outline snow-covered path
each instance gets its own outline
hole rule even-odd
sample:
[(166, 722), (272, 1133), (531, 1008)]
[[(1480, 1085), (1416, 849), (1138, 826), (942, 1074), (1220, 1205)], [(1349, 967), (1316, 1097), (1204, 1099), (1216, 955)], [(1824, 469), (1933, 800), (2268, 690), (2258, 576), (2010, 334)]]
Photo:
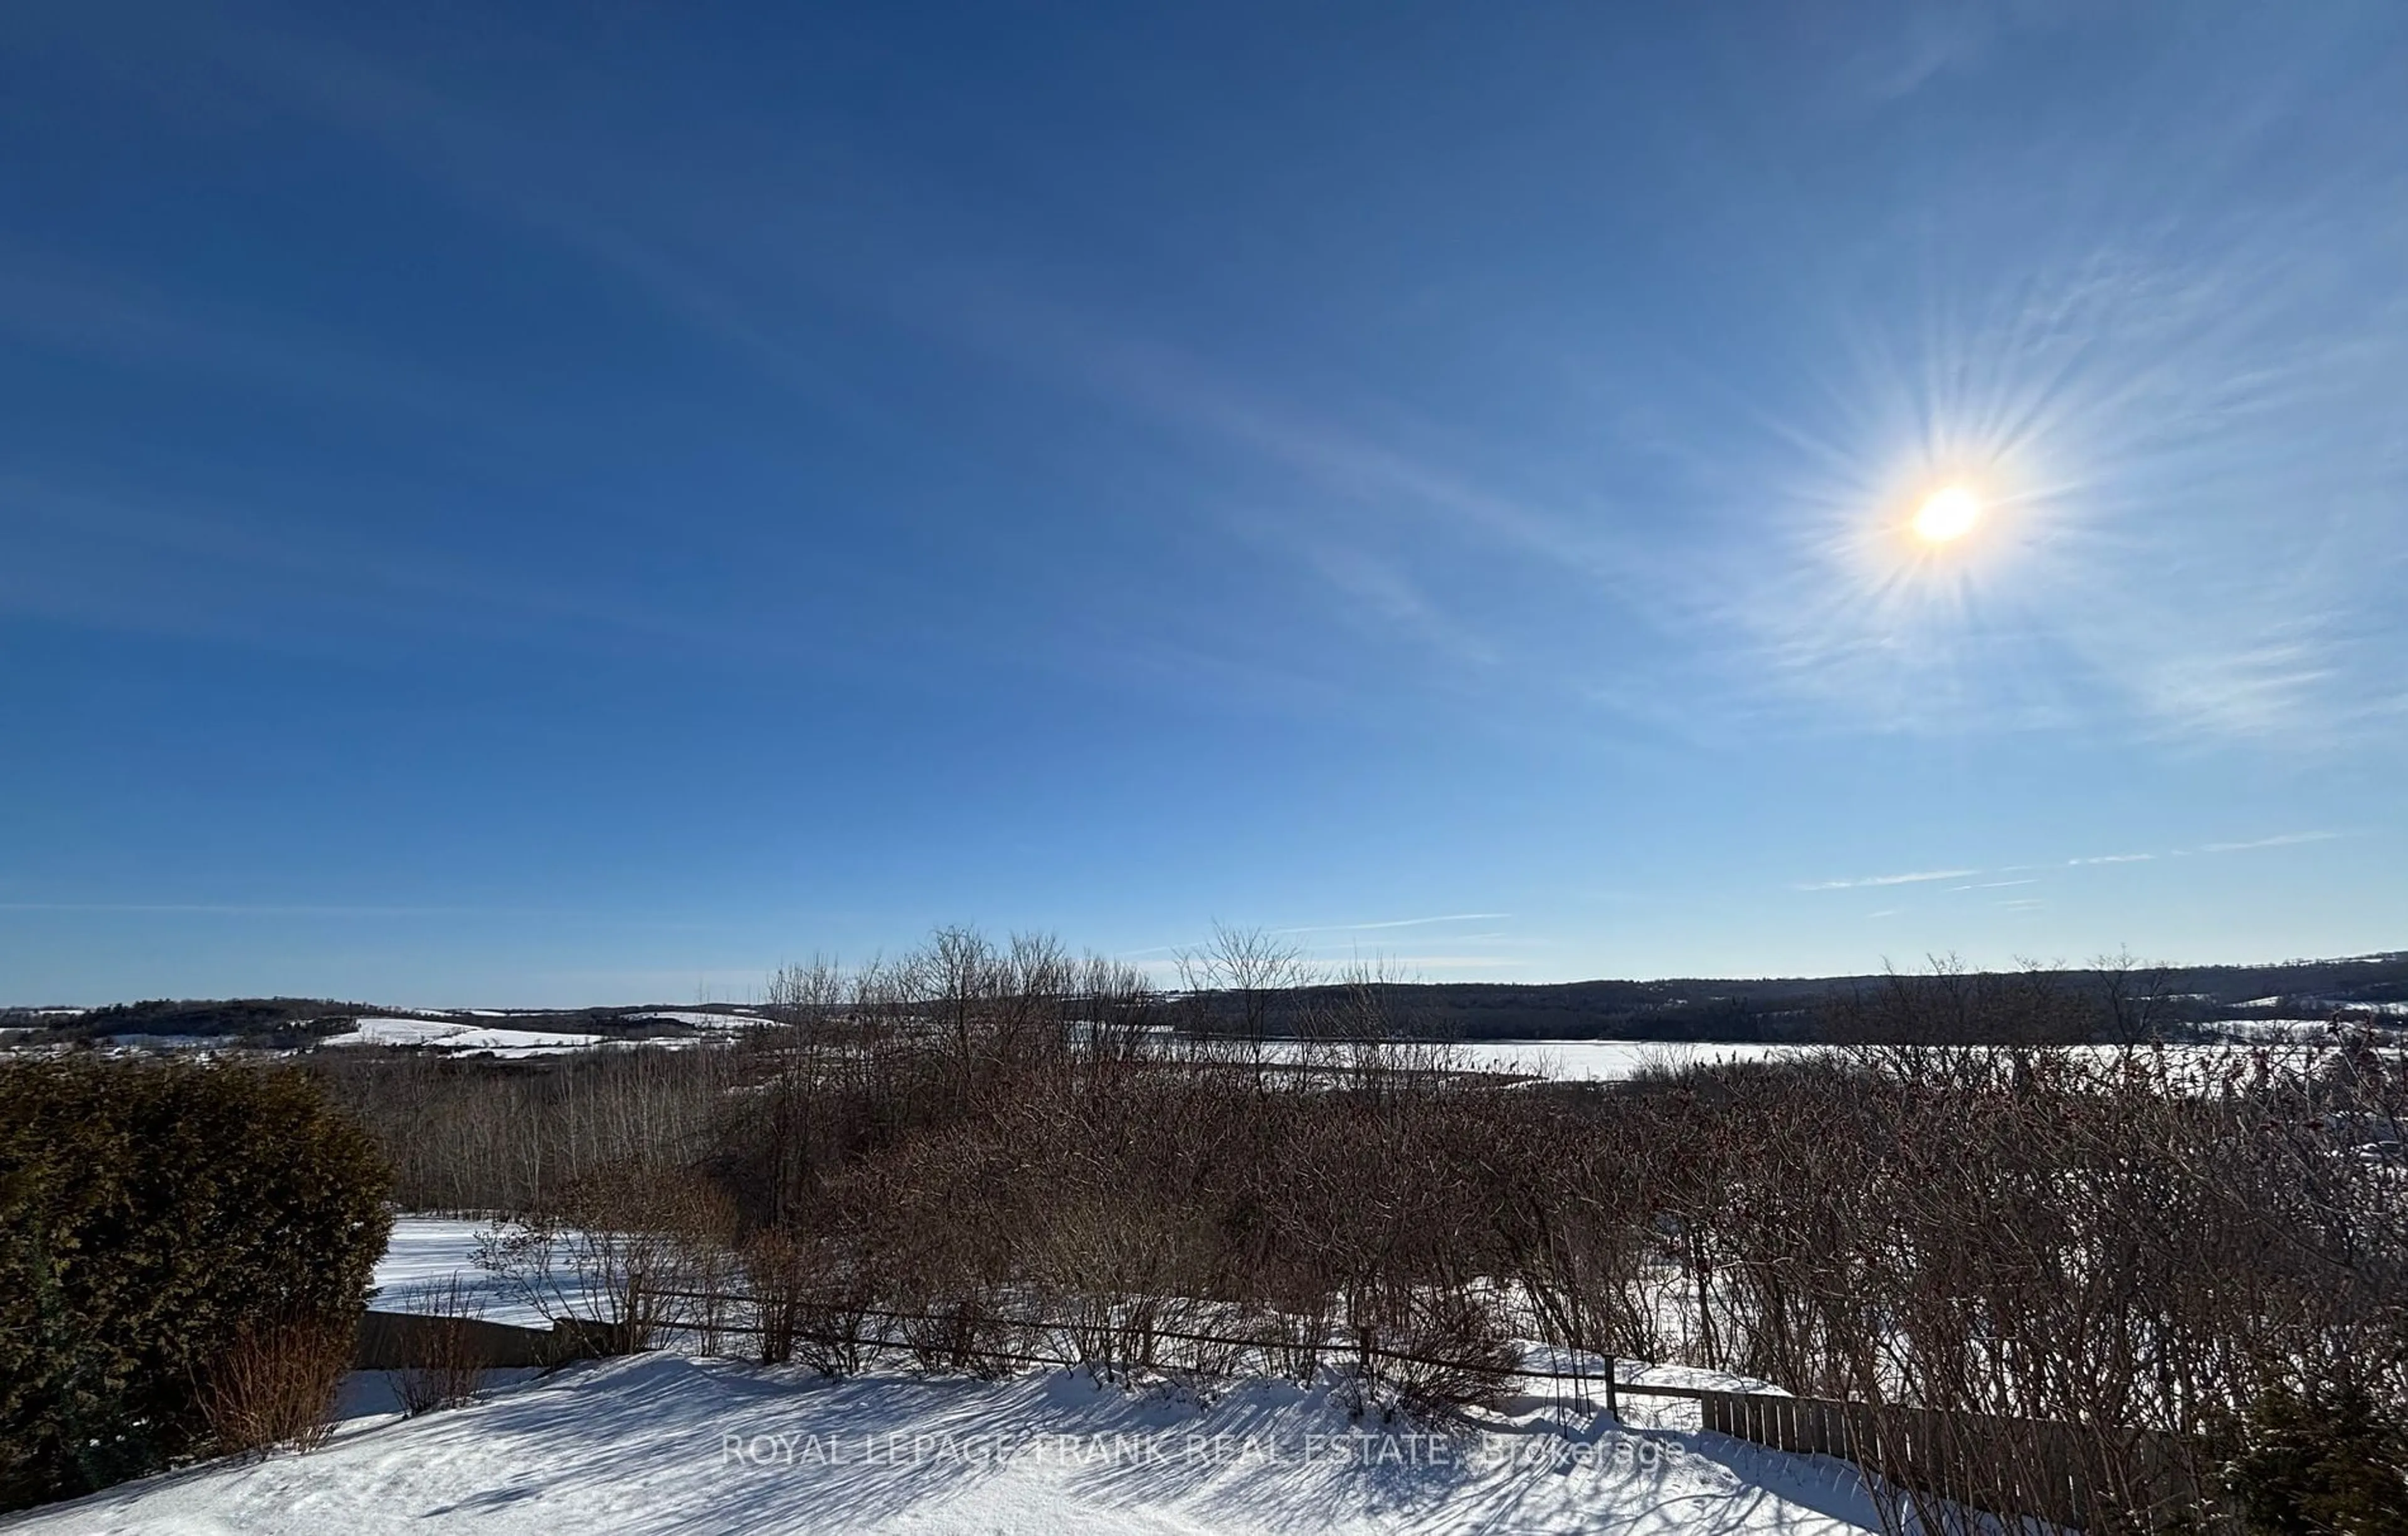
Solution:
[(1354, 1422), (1329, 1393), (1271, 1384), (1240, 1388), (1207, 1409), (1173, 1396), (1132, 1394), (1063, 1371), (992, 1384), (891, 1376), (828, 1382), (803, 1372), (653, 1355), (574, 1368), (454, 1412), (349, 1425), (321, 1452), (173, 1473), (0, 1523), (23, 1536), (376, 1533), (411, 1531), (657, 1533), (895, 1531), (932, 1533), (1283, 1532), (1725, 1532), (1819, 1536), (1873, 1527), (1872, 1510), (1842, 1463), (1767, 1453), (1719, 1436), (1598, 1428), (1584, 1440), (1506, 1420), (1489, 1433), (1437, 1440), (1405, 1423)]

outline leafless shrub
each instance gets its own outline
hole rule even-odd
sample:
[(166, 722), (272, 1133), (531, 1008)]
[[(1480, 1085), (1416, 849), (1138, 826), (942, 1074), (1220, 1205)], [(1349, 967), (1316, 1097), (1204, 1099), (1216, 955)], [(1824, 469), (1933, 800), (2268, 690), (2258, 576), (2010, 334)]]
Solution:
[(720, 1232), (701, 1232), (690, 1237), (681, 1255), (680, 1283), (687, 1287), (684, 1317), (697, 1351), (706, 1356), (721, 1355), (736, 1325), (742, 1297), (743, 1268), (738, 1255), (723, 1242)]
[(1183, 1300), (1168, 1310), (1168, 1327), (1164, 1330), (1162, 1361), (1165, 1373), (1199, 1397), (1209, 1398), (1219, 1386), (1260, 1366), (1268, 1358), (1262, 1346), (1263, 1320), (1234, 1305)]
[(798, 1361), (824, 1375), (843, 1376), (858, 1372), (878, 1334), (870, 1317), (875, 1297), (839, 1248), (783, 1228), (755, 1232), (742, 1250), (742, 1276), (757, 1324), (760, 1358), (765, 1365)]
[(805, 1300), (809, 1284), (803, 1255), (791, 1233), (779, 1228), (754, 1233), (745, 1244), (740, 1256), (741, 1278), (752, 1303), (758, 1341), (758, 1357), (764, 1365), (782, 1364), (794, 1358), (799, 1331), (804, 1325)]
[(509, 1222), (489, 1247), (488, 1265), (518, 1283), (554, 1319), (575, 1315), (580, 1294), (597, 1303), (624, 1347), (632, 1353), (655, 1347), (665, 1331), (681, 1326), (713, 1335), (729, 1321), (736, 1266), (729, 1254), (735, 1226), (726, 1202), (708, 1181), (682, 1166), (659, 1167), (632, 1159), (603, 1164), (568, 1182), (546, 1210)]
[(220, 1454), (260, 1458), (283, 1445), (306, 1453), (322, 1444), (333, 1429), (336, 1397), (351, 1363), (355, 1329), (353, 1318), (299, 1317), (245, 1326), (209, 1368), (203, 1383), (201, 1402), (210, 1444)]
[(1523, 1354), (1490, 1301), (1467, 1290), (1442, 1289), (1404, 1298), (1395, 1326), (1369, 1333), (1375, 1348), (1392, 1353), (1366, 1353), (1366, 1374), (1394, 1392), (1401, 1407), (1426, 1415), (1492, 1401), (1509, 1390)]
[(927, 1312), (913, 1315), (901, 1325), (902, 1341), (911, 1358), (922, 1370), (997, 1379), (1013, 1372), (1029, 1359), (1029, 1350), (1018, 1322), (996, 1308), (990, 1297), (973, 1293), (951, 1297), (927, 1304)]
[(1326, 1298), (1291, 1309), (1265, 1313), (1253, 1330), (1270, 1372), (1280, 1378), (1302, 1384), (1313, 1381), (1322, 1370), (1335, 1329), (1335, 1308)]
[(838, 1281), (814, 1287), (797, 1312), (796, 1358), (823, 1375), (845, 1376), (857, 1373), (881, 1335), (870, 1315), (870, 1297), (864, 1287)]
[(416, 1358), (410, 1364), (387, 1372), (396, 1398), (407, 1416), (466, 1405), (483, 1389), (489, 1366), (486, 1351), (471, 1325), (478, 1313), (474, 1299), (456, 1275), (440, 1289), (426, 1296), (420, 1311), (430, 1322), (415, 1333)]

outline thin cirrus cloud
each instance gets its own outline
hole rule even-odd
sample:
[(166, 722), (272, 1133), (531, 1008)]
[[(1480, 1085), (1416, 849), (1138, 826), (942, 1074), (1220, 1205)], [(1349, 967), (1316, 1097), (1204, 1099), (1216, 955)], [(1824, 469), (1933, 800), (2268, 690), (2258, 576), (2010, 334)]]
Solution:
[[(2061, 866), (2010, 865), (1997, 873), (2042, 868), (2107, 866), (2153, 861), (2162, 857), (2179, 858), (2307, 845), (2335, 840), (2348, 835), (2340, 832), (2321, 830), (2277, 834), (2255, 839), (2207, 843), (2195, 847), (2172, 849), (2164, 854), (2146, 852), (2078, 857), (2066, 860)], [(1968, 879), (1992, 871), (1970, 868), (1941, 871), (1920, 872), (1799, 883), (1792, 888), (1800, 891), (1822, 891), (1910, 885), (1947, 879)], [(1950, 887), (1951, 892), (2035, 884), (2037, 875)]]
[[(545, 146), (541, 131), (507, 114), (480, 110), (335, 44), (251, 36), (234, 50), (249, 74), (394, 151), (419, 175), (477, 206), (497, 209), (645, 293), (667, 312), (787, 377), (813, 348), (794, 317), (833, 299), (940, 346), (996, 360), (1216, 446), (1234, 462), (1275, 471), (1325, 505), (1322, 514), (1276, 533), (1282, 558), (1340, 595), (1342, 611), (1470, 669), (1490, 669), (1506, 660), (1476, 604), (1417, 577), (1411, 562), (1359, 547), (1360, 530), (1334, 507), (1416, 508), (1426, 542), (1436, 529), (1494, 541), (1529, 560), (1606, 582), (1623, 567), (1558, 519), (1445, 464), (1427, 463), (1382, 434), (1365, 435), (1311, 415), (1246, 374), (1228, 375), (1142, 326), (1031, 284), (1009, 263), (972, 276), (926, 255), (929, 246), (1020, 248), (1028, 232), (934, 218), (943, 192), (884, 163), (875, 178), (890, 194), (849, 211), (850, 245), (877, 250), (878, 260), (856, 264), (814, 254), (828, 243), (814, 231), (763, 224), (755, 210), (779, 200), (737, 167), (716, 199), (639, 175), (622, 156), (581, 157)], [(1243, 543), (1261, 533), (1234, 516), (1224, 533)], [(833, 386), (806, 366), (815, 397)]]
[(1270, 932), (1284, 934), (1343, 932), (1359, 932), (1418, 927), (1438, 924), (1511, 919), (1514, 914), (1499, 912), (1476, 912), (1450, 915), (1340, 924), (1312, 925), (1277, 929)]
[(2246, 841), (2206, 844), (2194, 851), (2200, 853), (2223, 853), (2268, 847), (2286, 846), (2332, 840), (2344, 834), (2329, 831), (2315, 831), (2277, 835)]
[(1830, 880), (1800, 884), (1794, 889), (1806, 891), (1813, 891), (1898, 886), (1967, 877), (1983, 872), (1976, 869), (1951, 869)]

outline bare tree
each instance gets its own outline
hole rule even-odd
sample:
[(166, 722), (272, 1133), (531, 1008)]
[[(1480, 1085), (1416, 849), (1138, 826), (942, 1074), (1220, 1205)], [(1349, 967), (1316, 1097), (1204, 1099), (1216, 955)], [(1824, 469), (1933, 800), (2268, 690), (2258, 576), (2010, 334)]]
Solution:
[[(1263, 1082), (1274, 1017), (1281, 1004), (1318, 978), (1300, 946), (1285, 936), (1255, 927), (1241, 929), (1215, 921), (1210, 940), (1197, 948), (1177, 950), (1174, 959), (1184, 988), (1198, 1012), (1201, 1031), (1211, 1036), (1234, 1037), (1258, 1086)], [(1232, 1027), (1221, 1011), (1225, 1005), (1235, 1005), (1236, 1018)]]

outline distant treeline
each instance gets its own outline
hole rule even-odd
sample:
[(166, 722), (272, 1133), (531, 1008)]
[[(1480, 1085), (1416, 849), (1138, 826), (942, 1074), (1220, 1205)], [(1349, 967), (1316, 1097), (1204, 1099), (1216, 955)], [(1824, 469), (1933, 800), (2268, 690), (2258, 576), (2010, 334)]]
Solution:
[[(261, 1048), (297, 1048), (327, 1034), (348, 1030), (361, 1017), (421, 1012), (352, 1002), (280, 997), (222, 1000), (149, 1000), (73, 1013), (22, 1008), (0, 1009), (0, 1029), (29, 1029), (39, 1038), (57, 1041), (104, 1041), (118, 1037), (226, 1039), (229, 1043)], [(480, 1023), (525, 1029), (605, 1035), (657, 1035), (683, 1032), (679, 1024), (639, 1017), (646, 1007), (601, 1007), (539, 1011), (475, 1019)]]
[[(1920, 973), (1815, 978), (1607, 980), (1557, 984), (1380, 982), (1385, 1008), (1406, 1035), (1464, 1041), (1515, 1039), (1833, 1043), (2114, 1043), (2181, 1035), (2202, 1024), (2265, 1014), (2237, 1006), (2272, 997), (2291, 1000), (2297, 1016), (2318, 1017), (2354, 1005), (2408, 1002), (2408, 952), (2362, 959), (2260, 966), (2154, 967), (2118, 960), (2073, 969), (2033, 966), (2007, 972), (1975, 972), (1943, 960)], [(1250, 996), (1243, 988), (1221, 986), (1203, 1001), (1201, 1027), (1283, 1035), (1311, 1033), (1309, 1023), (1360, 988), (1360, 977), (1272, 989)]]
[(104, 1039), (118, 1035), (228, 1037), (265, 1045), (305, 1044), (309, 1038), (345, 1027), (353, 1017), (376, 1011), (363, 1004), (322, 1000), (278, 997), (222, 1000), (150, 1000), (110, 1005), (73, 1015), (34, 1013), (31, 1009), (0, 1012), (0, 1027), (34, 1025), (58, 1039)]
[[(1555, 984), (1417, 983), (1382, 977), (1388, 1013), (1409, 1032), (1466, 1041), (1518, 1039), (1846, 1043), (1903, 1037), (1899, 974), (1814, 978), (1600, 980)], [(2356, 1005), (2408, 1003), (2408, 951), (2354, 959), (2248, 966), (2145, 967), (2122, 962), (1983, 974), (1943, 964), (1932, 968), (1961, 991), (1984, 990), (1984, 1006), (1964, 1002), (1954, 1009), (1964, 1021), (2014, 1016), (2014, 1033), (1987, 1036), (1997, 1044), (2047, 1038), (2114, 1043), (2139, 1021), (2162, 1033), (2252, 1014), (2237, 1005), (2276, 997), (2293, 1017), (2314, 1017)], [(50, 1040), (104, 1039), (121, 1035), (227, 1037), (251, 1045), (291, 1048), (384, 1010), (369, 1004), (317, 999), (138, 1001), (70, 1016), (0, 1008), (0, 1029), (29, 1029)], [(1295, 964), (1275, 965), (1268, 985), (1208, 985), (1204, 1007), (1182, 1017), (1182, 1026), (1294, 1035), (1359, 988), (1360, 977), (1319, 981)], [(638, 1017), (664, 1005), (527, 1011), (488, 1020), (499, 1026), (610, 1035), (678, 1033), (679, 1026)], [(1920, 1002), (1921, 1029), (1942, 1023)], [(2042, 1007), (2036, 1002), (2035, 976), (2053, 996)], [(1942, 1038), (1962, 1039), (1961, 1029), (1948, 1023)]]
[[(1877, 974), (1822, 978), (1606, 980), (1548, 985), (1461, 982), (1402, 988), (1401, 1004), (1443, 1035), (1465, 1040), (1529, 1038), (1734, 1041), (1852, 1041), (1865, 1038), (1866, 1012), (1897, 994), (1899, 976)], [(1971, 985), (2012, 990), (2038, 974), (2062, 995), (2148, 997), (2151, 1023), (2168, 1029), (2239, 1017), (2235, 1004), (2269, 997), (2297, 997), (2305, 1013), (2334, 1005), (2408, 1002), (2408, 951), (2354, 960), (2291, 962), (2274, 965), (2155, 968), (2116, 964), (2000, 973), (1953, 972)], [(2096, 1021), (2108, 1040), (2121, 1022), (2111, 1009)]]

